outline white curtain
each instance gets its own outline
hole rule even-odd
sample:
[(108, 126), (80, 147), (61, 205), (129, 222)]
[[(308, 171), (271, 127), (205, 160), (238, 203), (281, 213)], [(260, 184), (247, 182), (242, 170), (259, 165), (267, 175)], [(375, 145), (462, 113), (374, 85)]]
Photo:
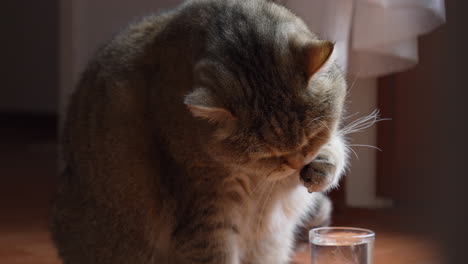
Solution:
[(311, 30), (319, 34), (322, 38), (335, 41), (339, 53), (337, 57), (339, 63), (352, 74), (361, 78), (382, 76), (391, 73), (405, 70), (418, 63), (418, 36), (429, 32), (445, 21), (445, 11), (444, 0), (284, 0), (284, 4), (306, 21)]
[[(310, 29), (324, 39), (335, 41), (336, 60), (350, 77), (352, 88), (349, 93), (349, 112), (363, 115), (371, 112), (377, 108), (377, 77), (405, 70), (417, 64), (418, 60), (418, 37), (432, 30), (445, 21), (445, 11), (444, 0), (286, 0), (281, 1), (307, 23)], [(346, 186), (346, 202), (348, 206), (371, 208), (392, 206), (392, 201), (376, 197), (376, 169), (377, 155), (375, 150), (370, 148), (353, 148), (360, 158), (351, 157), (350, 165), (351, 169), (347, 176)], [(350, 135), (351, 143), (356, 144), (376, 145), (377, 129), (373, 126), (361, 132)]]

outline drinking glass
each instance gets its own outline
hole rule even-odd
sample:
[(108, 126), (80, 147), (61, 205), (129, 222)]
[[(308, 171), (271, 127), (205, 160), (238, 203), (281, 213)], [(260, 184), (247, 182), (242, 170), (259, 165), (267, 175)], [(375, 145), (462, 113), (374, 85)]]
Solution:
[(360, 228), (346, 227), (324, 227), (320, 228), (316, 228), (309, 231), (309, 238), (311, 249), (311, 264), (372, 264), (373, 248), (375, 233), (370, 230)]

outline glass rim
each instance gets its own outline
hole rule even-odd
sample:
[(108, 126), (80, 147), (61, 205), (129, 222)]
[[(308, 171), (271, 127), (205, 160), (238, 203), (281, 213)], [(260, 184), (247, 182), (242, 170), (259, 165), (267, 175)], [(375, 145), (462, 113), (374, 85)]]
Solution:
[(357, 233), (348, 237), (364, 239), (369, 238), (374, 238), (375, 236), (375, 232), (369, 229), (353, 227), (347, 227), (337, 226), (335, 227), (322, 227), (314, 228), (309, 231), (309, 237), (313, 237), (312, 236), (321, 238), (330, 237), (330, 234), (322, 234), (318, 231), (327, 230), (332, 230), (330, 231), (337, 230), (358, 231), (363, 233)]

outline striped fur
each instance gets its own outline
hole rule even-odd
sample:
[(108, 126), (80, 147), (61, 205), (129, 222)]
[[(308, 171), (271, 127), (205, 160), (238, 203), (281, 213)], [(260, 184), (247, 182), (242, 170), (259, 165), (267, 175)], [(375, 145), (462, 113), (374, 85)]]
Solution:
[[(345, 144), (338, 131), (346, 88), (340, 71), (320, 49), (331, 48), (310, 32), (302, 21), (282, 6), (263, 0), (192, 0), (171, 11), (147, 17), (129, 26), (99, 50), (84, 72), (71, 101), (63, 133), (63, 155), (67, 168), (59, 187), (52, 226), (53, 237), (64, 263), (133, 263), (137, 264), (166, 263), (285, 264), (289, 261), (294, 243), (295, 232), (304, 220), (316, 217), (320, 224), (327, 221), (331, 208), (328, 199), (321, 193), (336, 185), (346, 163)], [(310, 61), (320, 63), (318, 72), (310, 73)], [(304, 184), (315, 192), (309, 194)]]

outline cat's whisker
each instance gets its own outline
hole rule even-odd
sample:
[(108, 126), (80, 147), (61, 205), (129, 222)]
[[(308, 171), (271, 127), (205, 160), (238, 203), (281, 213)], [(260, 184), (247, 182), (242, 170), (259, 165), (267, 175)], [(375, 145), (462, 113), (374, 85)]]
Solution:
[(360, 121), (374, 118), (379, 115), (379, 111), (378, 109), (374, 109), (369, 115), (361, 117), (351, 122), (349, 125), (351, 125), (351, 124), (360, 122)]
[(370, 148), (375, 149), (382, 152), (382, 150), (381, 149), (377, 147), (372, 145), (362, 144), (351, 144), (347, 146), (354, 147), (366, 147)]
[(355, 116), (359, 114), (360, 114), (360, 112), (356, 112), (352, 114), (344, 117), (343, 116), (343, 120), (346, 120)]
[(354, 87), (358, 78), (359, 74), (362, 72), (362, 68), (360, 68), (356, 73), (355, 75), (354, 73), (354, 79), (352, 83), (347, 91), (346, 96), (348, 96)]
[(349, 123), (344, 129), (348, 129), (348, 128), (357, 126), (362, 124), (370, 120), (372, 120), (376, 119), (378, 114), (378, 110), (374, 110), (371, 114), (358, 118), (355, 120)]
[(306, 126), (307, 127), (311, 125), (311, 124), (316, 122), (317, 121), (321, 122), (319, 120), (324, 118), (324, 116), (320, 116), (318, 117), (317, 117), (311, 120)]
[(392, 119), (388, 119), (384, 118), (386, 119), (380, 119), (368, 120), (362, 123), (356, 125), (352, 127), (347, 128), (344, 132), (345, 132), (344, 135), (350, 134), (358, 132), (361, 132), (366, 129), (372, 126), (376, 123), (381, 121), (390, 120)]
[(359, 156), (358, 155), (355, 151), (355, 150), (348, 146), (345, 147), (354, 154), (357, 159), (358, 160), (359, 160)]
[(375, 123), (386, 120), (391, 120), (387, 118), (379, 118), (379, 110), (375, 109), (371, 114), (357, 119), (353, 121), (340, 130), (341, 135), (346, 135), (364, 130), (374, 125)]
[(331, 130), (327, 124), (323, 121), (320, 121), (320, 124), (325, 127), (328, 131), (329, 132), (331, 132)]
[[(329, 127), (324, 121), (320, 121), (320, 124), (324, 126), (328, 131), (330, 134), (332, 131)], [(324, 140), (328, 140), (328, 139), (321, 137), (320, 137), (316, 135), (314, 137), (318, 139)]]

